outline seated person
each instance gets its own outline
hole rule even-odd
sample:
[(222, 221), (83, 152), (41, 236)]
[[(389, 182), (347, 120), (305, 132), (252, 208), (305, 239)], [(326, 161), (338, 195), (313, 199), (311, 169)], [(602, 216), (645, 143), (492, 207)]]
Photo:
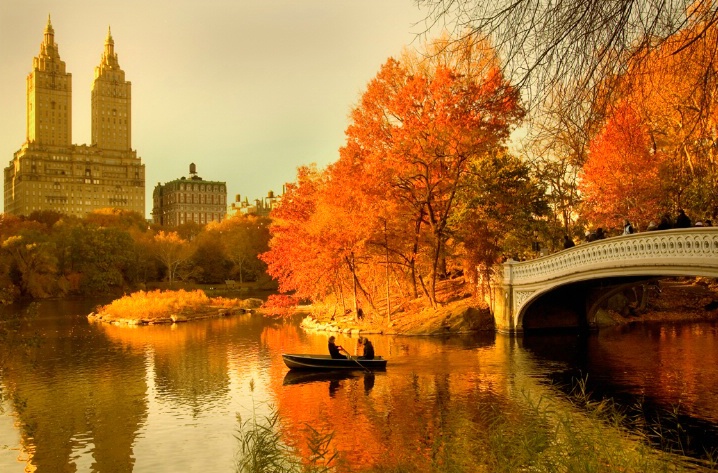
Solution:
[(359, 345), (363, 345), (363, 356), (359, 357), (359, 359), (371, 360), (375, 358), (373, 345), (367, 338), (362, 337), (358, 340)]
[(335, 344), (335, 336), (330, 336), (328, 340), (328, 348), (331, 358), (336, 359), (345, 359), (348, 358), (339, 352), (344, 348)]

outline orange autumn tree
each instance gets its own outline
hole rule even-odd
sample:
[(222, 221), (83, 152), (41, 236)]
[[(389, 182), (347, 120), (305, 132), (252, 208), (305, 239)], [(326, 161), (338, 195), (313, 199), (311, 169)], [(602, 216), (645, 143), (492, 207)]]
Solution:
[(318, 300), (330, 293), (335, 280), (334, 275), (341, 259), (323, 249), (315, 231), (311, 231), (309, 224), (316, 211), (318, 197), (324, 184), (322, 173), (313, 167), (301, 167), (298, 171), (297, 181), (286, 186), (281, 204), (272, 211), (270, 228), (271, 238), (268, 251), (259, 257), (267, 264), (267, 272), (278, 281), (280, 293), (293, 293), (299, 298)]
[(668, 171), (665, 176), (665, 186), (673, 208), (685, 207), (693, 215), (718, 217), (718, 93), (718, 65), (716, 61), (716, 51), (718, 47), (718, 28), (714, 21), (700, 21), (691, 23), (681, 32), (665, 41), (659, 47), (647, 54), (645, 62), (637, 66), (628, 80), (633, 102), (640, 105), (640, 111), (644, 121), (650, 128), (657, 149), (667, 157)]
[(589, 154), (580, 176), (581, 180), (579, 188), (584, 200), (584, 216), (596, 226), (607, 228), (621, 227), (624, 219), (628, 219), (635, 227), (646, 228), (649, 222), (665, 211), (666, 205), (661, 175), (665, 164), (664, 155), (654, 149), (649, 131), (631, 104), (624, 101), (615, 108), (601, 131), (590, 143)]
[[(361, 292), (364, 300), (371, 301), (372, 297), (364, 287), (356, 270), (358, 262), (365, 253), (364, 246), (371, 231), (371, 216), (366, 212), (367, 206), (354, 197), (360, 197), (347, 191), (351, 183), (338, 176), (332, 180), (330, 170), (320, 171), (313, 167), (300, 167), (297, 182), (287, 185), (282, 202), (272, 213), (270, 250), (260, 256), (268, 264), (268, 273), (278, 280), (280, 292), (294, 294), (295, 298), (317, 300), (333, 295), (345, 306), (344, 295), (347, 288), (352, 288), (355, 313), (358, 306), (357, 291)], [(280, 305), (284, 301), (276, 300), (274, 305)]]
[(298, 182), (272, 216), (276, 220), (269, 252), (264, 255), (270, 274), (279, 279), (282, 290), (292, 290), (302, 297), (330, 293), (342, 297), (344, 288), (352, 288), (354, 303), (360, 297), (371, 306), (384, 285), (388, 304), (390, 285), (406, 296), (415, 297), (423, 292), (432, 304), (436, 304), (436, 281), (445, 271), (447, 257), (451, 258), (455, 249), (451, 237), (461, 223), (454, 217), (461, 191), (469, 183), (468, 174), (472, 163), (486, 158), (506, 141), (512, 128), (523, 116), (517, 93), (501, 75), (491, 50), (472, 37), (461, 43), (461, 49), (444, 39), (428, 46), (426, 55), (406, 54), (399, 60), (389, 59), (370, 83), (351, 116), (352, 121), (346, 132), (348, 142), (340, 151), (339, 160), (323, 172), (300, 171)]
[[(417, 281), (430, 300), (435, 303), (437, 278), (444, 273), (445, 261), (453, 250), (447, 246), (453, 232), (452, 221), (458, 202), (459, 192), (468, 182), (468, 174), (473, 162), (484, 159), (504, 143), (513, 127), (523, 116), (517, 93), (502, 76), (491, 49), (473, 36), (456, 45), (444, 38), (428, 46), (426, 56), (405, 53), (401, 60), (389, 59), (370, 83), (360, 103), (352, 113), (352, 123), (347, 130), (347, 144), (340, 152), (340, 160), (351, 160), (355, 173), (368, 176), (366, 187), (358, 191), (380, 196), (388, 203), (378, 211), (378, 216), (392, 226), (393, 246), (388, 249), (402, 260), (412, 292), (416, 294)], [(385, 235), (377, 235), (374, 241), (388, 240), (388, 228)]]
[[(623, 217), (643, 220), (643, 227), (649, 221), (658, 219), (661, 214), (683, 208), (697, 219), (718, 217), (718, 70), (714, 55), (718, 45), (718, 29), (713, 21), (690, 21), (675, 35), (643, 46), (622, 76), (608, 80), (621, 84), (616, 91), (618, 98), (605, 122), (603, 130), (592, 141), (593, 154), (610, 156), (599, 172), (598, 157), (594, 157), (592, 165), (585, 169), (583, 190), (589, 198), (585, 207), (589, 218), (598, 218), (597, 225), (618, 225)], [(611, 184), (606, 181), (622, 176), (624, 182)], [(605, 191), (608, 196), (601, 198), (596, 195)]]

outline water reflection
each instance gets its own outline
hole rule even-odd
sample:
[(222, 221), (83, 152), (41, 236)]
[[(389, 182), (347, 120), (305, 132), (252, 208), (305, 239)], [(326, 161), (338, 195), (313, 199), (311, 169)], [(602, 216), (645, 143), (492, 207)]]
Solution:
[[(695, 431), (711, 432), (718, 423), (714, 406), (718, 404), (718, 355), (716, 326), (696, 324), (682, 327), (644, 327), (583, 337), (572, 335), (514, 338), (485, 334), (439, 338), (372, 336), (376, 352), (390, 360), (386, 372), (289, 373), (281, 357), (282, 353), (325, 353), (328, 335), (307, 333), (290, 323), (269, 323), (251, 315), (177, 325), (130, 328), (88, 323), (84, 316), (92, 306), (53, 301), (36, 306), (0, 343), (0, 383), (6, 411), (0, 413), (0, 437), (16, 455), (0, 455), (0, 471), (124, 471), (147, 472), (201, 471), (232, 472), (236, 445), (237, 413), (244, 418), (279, 410), (283, 437), (309, 458), (306, 440), (309, 426), (320, 432), (334, 432), (333, 445), (353, 468), (407, 466), (443, 471), (454, 460), (465, 471), (495, 454), (492, 445), (514, 441), (496, 434), (497, 418), (509, 426), (528, 423), (550, 432), (552, 427), (537, 421), (525, 402), (527, 394), (534, 399), (550, 398), (559, 405), (566, 398), (553, 383), (588, 374), (591, 390), (631, 403), (640, 398), (664, 407), (680, 400), (687, 416), (680, 421)], [(337, 343), (353, 351), (357, 339), (339, 334)], [(718, 438), (706, 443), (718, 447)]]
[(550, 360), (558, 363), (549, 377), (567, 393), (580, 378), (586, 381), (587, 390), (595, 399), (610, 398), (615, 400), (632, 416), (641, 418), (641, 427), (650, 435), (660, 430), (674, 438), (654, 435), (659, 445), (681, 442), (680, 448), (687, 453), (700, 456), (718, 446), (718, 412), (715, 407), (718, 396), (718, 326), (714, 322), (697, 324), (645, 325), (607, 329), (595, 334), (578, 336), (569, 334), (523, 338), (522, 345), (542, 360)]
[(354, 370), (354, 371), (347, 370), (331, 371), (291, 370), (286, 373), (283, 380), (283, 385), (285, 386), (309, 383), (325, 383), (338, 382), (342, 380), (353, 378), (361, 376), (362, 372)]
[[(285, 436), (308, 457), (311, 453), (302, 441), (308, 425), (317, 430), (334, 433), (335, 445), (349, 465), (430, 465), (451, 445), (462, 443), (468, 431), (482, 425), (481, 411), (488, 405), (509, 407), (508, 387), (511, 383), (502, 367), (498, 372), (493, 368), (506, 366), (504, 354), (494, 350), (494, 333), (468, 337), (455, 337), (438, 339), (374, 337), (375, 352), (390, 359), (387, 372), (373, 374), (361, 372), (317, 375), (317, 382), (294, 382), (295, 376), (300, 379), (303, 375), (286, 374), (281, 384), (272, 384), (277, 393), (279, 411), (285, 421)], [(300, 332), (293, 335), (300, 347), (295, 351), (305, 353), (326, 351), (326, 336), (308, 336)], [(357, 340), (339, 336), (338, 343), (345, 347), (353, 347)], [(277, 334), (265, 337), (271, 344), (288, 343)]]
[(147, 415), (145, 391), (143, 358), (120, 347), (108, 345), (101, 333), (79, 323), (76, 317), (58, 317), (58, 313), (76, 313), (87, 308), (85, 304), (62, 301), (55, 304), (56, 313), (52, 312), (52, 306), (43, 306), (41, 314), (30, 314), (19, 329), (27, 333), (38, 333), (38, 342), (18, 350), (6, 350), (3, 361), (2, 380), (11, 407), (14, 411), (22, 445), (28, 464), (34, 466), (40, 471), (66, 471), (82, 450), (92, 457), (94, 471), (132, 471), (134, 463), (131, 447), (136, 438), (137, 432)]

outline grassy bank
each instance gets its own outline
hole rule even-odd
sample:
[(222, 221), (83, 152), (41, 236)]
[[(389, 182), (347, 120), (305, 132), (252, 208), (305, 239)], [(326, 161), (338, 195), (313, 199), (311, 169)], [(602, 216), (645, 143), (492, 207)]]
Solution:
[(238, 299), (222, 297), (208, 297), (205, 292), (201, 290), (187, 291), (183, 290), (171, 291), (156, 291), (139, 291), (115, 300), (109, 304), (98, 307), (96, 311), (88, 316), (92, 320), (125, 325), (167, 324), (211, 317), (226, 316), (251, 311), (259, 307), (263, 301), (255, 299)]

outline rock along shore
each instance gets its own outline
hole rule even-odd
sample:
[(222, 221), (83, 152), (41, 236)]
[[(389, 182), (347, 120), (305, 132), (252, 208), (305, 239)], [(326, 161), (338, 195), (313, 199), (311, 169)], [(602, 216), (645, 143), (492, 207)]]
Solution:
[(468, 298), (449, 303), (436, 308), (420, 307), (392, 314), (391, 321), (387, 322), (386, 318), (380, 315), (369, 313), (361, 320), (357, 320), (353, 314), (333, 317), (327, 314), (334, 312), (321, 307), (313, 307), (302, 312), (310, 314), (305, 316), (300, 325), (304, 329), (310, 331), (340, 333), (356, 335), (365, 334), (428, 336), (476, 332), (494, 330), (494, 324), (492, 315), (486, 306), (475, 299)]

